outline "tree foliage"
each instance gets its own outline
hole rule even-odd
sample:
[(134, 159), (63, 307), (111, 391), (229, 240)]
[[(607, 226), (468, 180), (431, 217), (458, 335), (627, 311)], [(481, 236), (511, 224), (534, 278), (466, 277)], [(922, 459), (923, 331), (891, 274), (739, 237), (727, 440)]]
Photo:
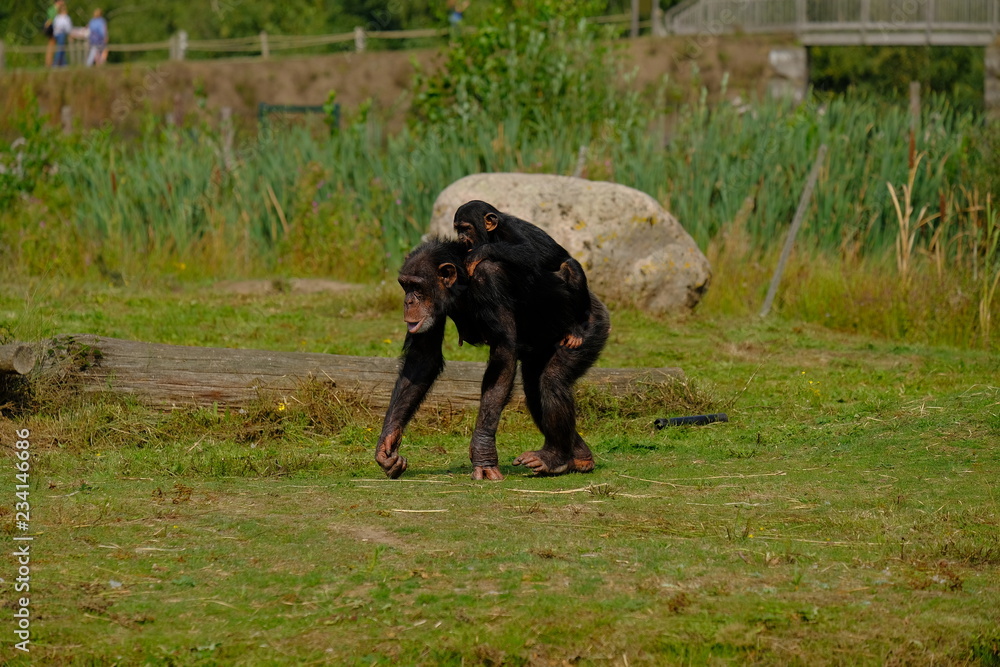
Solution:
[(843, 92), (852, 88), (865, 93), (902, 100), (907, 98), (910, 81), (920, 81), (927, 90), (945, 94), (957, 108), (981, 109), (983, 102), (984, 62), (982, 49), (970, 47), (872, 47), (852, 46), (848, 47), (813, 47), (810, 51), (811, 82), (820, 91)]
[[(74, 24), (83, 25), (89, 20), (94, 7), (101, 6), (111, 26), (112, 38), (120, 42), (143, 42), (164, 40), (178, 30), (184, 29), (192, 39), (202, 39), (253, 36), (264, 30), (272, 34), (299, 35), (349, 32), (358, 26), (371, 30), (394, 30), (447, 25), (447, 3), (443, 0), (284, 0), (278, 3), (261, 0), (208, 0), (200, 3), (183, 0), (98, 0), (94, 4), (69, 0), (68, 9)], [(42, 31), (49, 0), (35, 0), (31, 2), (0, 2), (0, 39), (12, 44), (43, 43)], [(474, 22), (498, 8), (506, 10), (511, 6), (511, 0), (475, 0), (466, 14), (469, 22)], [(597, 8), (597, 13), (616, 13), (627, 10), (630, 0), (604, 0), (578, 3)]]
[(619, 85), (624, 77), (624, 65), (608, 35), (586, 18), (606, 9), (606, 3), (593, 1), (551, 0), (528, 2), (512, 0), (502, 3), (473, 30), (456, 31), (446, 51), (444, 66), (429, 74), (419, 73), (415, 84), (414, 117), (420, 126), (468, 126), (474, 121), (516, 121), (521, 129), (531, 132), (565, 130), (573, 127), (598, 132), (609, 129), (620, 133), (645, 121), (637, 93)]

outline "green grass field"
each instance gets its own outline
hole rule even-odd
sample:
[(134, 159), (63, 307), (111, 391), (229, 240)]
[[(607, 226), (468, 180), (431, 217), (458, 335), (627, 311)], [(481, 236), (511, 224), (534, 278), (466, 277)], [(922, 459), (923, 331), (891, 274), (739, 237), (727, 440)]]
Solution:
[[(676, 216), (712, 263), (712, 286), (695, 314), (667, 320), (612, 305), (613, 332), (600, 364), (610, 367), (680, 366), (687, 380), (613, 396), (598, 386), (579, 388), (579, 427), (598, 458), (591, 474), (537, 479), (508, 463), (543, 440), (524, 412), (508, 409), (498, 435), (504, 482), (472, 482), (467, 454), (474, 414), (422, 410), (403, 439), (407, 476), (389, 482), (372, 458), (383, 415), (365, 402), (307, 383), (291, 398), (264, 394), (243, 409), (201, 406), (160, 413), (123, 394), (77, 395), (65, 377), (0, 378), (0, 528), (5, 536), (0, 664), (21, 665), (785, 665), (1000, 665), (1000, 207), (1000, 125), (946, 97), (927, 95), (918, 119), (905, 106), (865, 94), (811, 95), (801, 104), (732, 94), (703, 87), (692, 59), (690, 87), (666, 80), (641, 92), (606, 34), (578, 19), (594, 2), (520, 2), (451, 36), (440, 69), (414, 76), (405, 128), (389, 132), (396, 112), (366, 102), (345, 112), (340, 128), (291, 120), (225, 130), (207, 106), (174, 125), (135, 95), (117, 124), (65, 133), (41, 106), (30, 80), (12, 87), (0, 116), (0, 343), (82, 332), (149, 342), (395, 357), (405, 334), (395, 273), (426, 228), (437, 193), (464, 175), (494, 171), (570, 174), (620, 183), (648, 193)], [(829, 149), (770, 320), (756, 317), (804, 184), (821, 145)], [(212, 280), (318, 278), (364, 283), (349, 293), (233, 294)], [(725, 411), (730, 422), (656, 431), (654, 418)], [(452, 331), (444, 348), (449, 360), (483, 360), (485, 351), (460, 347)]]
[[(525, 414), (508, 410), (499, 436), (503, 483), (471, 482), (467, 457), (472, 415), (420, 412), (403, 442), (411, 466), (403, 480), (387, 481), (371, 457), (383, 415), (304, 387), (295, 401), (279, 404), (265, 397), (245, 411), (204, 409), (158, 413), (120, 396), (80, 399), (60, 387), (38, 382), (28, 399), (10, 382), (5, 393), (28, 403), (8, 405), (0, 419), (6, 486), (0, 486), (3, 531), (14, 536), (16, 430), (30, 430), (31, 653), (14, 650), (14, 593), (5, 597), (4, 664), (157, 665), (343, 664), (353, 665), (1000, 664), (1000, 361), (994, 351), (903, 344), (786, 320), (698, 314), (679, 322), (617, 309), (604, 366), (681, 366), (688, 384), (617, 400), (590, 388), (581, 398), (581, 429), (599, 460), (593, 474), (534, 479), (508, 463), (541, 439)], [(404, 334), (396, 285), (364, 287), (349, 295), (236, 296), (185, 283), (117, 288), (49, 280), (0, 287), (0, 324), (20, 340), (76, 331), (170, 343), (395, 356)], [(727, 424), (654, 430), (652, 419), (701, 411), (727, 411)], [(484, 352), (457, 347), (452, 334), (445, 349), (448, 359), (481, 359)], [(9, 587), (17, 575), (16, 559), (7, 557), (0, 570)]]

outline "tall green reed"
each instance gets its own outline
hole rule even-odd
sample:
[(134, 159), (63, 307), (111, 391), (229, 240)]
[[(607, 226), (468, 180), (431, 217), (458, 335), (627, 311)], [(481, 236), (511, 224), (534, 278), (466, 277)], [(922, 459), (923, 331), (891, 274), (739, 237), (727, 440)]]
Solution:
[[(83, 145), (61, 172), (75, 200), (78, 224), (89, 232), (135, 254), (164, 253), (179, 256), (212, 240), (240, 251), (242, 260), (227, 266), (249, 272), (274, 270), (279, 243), (308, 211), (300, 202), (317, 200), (309, 190), (321, 181), (326, 192), (338, 192), (336, 214), (347, 226), (354, 219), (376, 224), (382, 243), (382, 271), (388, 271), (425, 230), (436, 194), (459, 177), (483, 171), (529, 171), (572, 173), (580, 145), (588, 146), (587, 174), (607, 177), (653, 194), (675, 214), (703, 248), (729, 225), (748, 198), (754, 203), (744, 224), (754, 247), (765, 248), (780, 242), (817, 147), (825, 141), (830, 147), (802, 242), (830, 252), (880, 253), (896, 243), (897, 225), (887, 183), (904, 183), (910, 176), (906, 138), (909, 124), (905, 110), (864, 99), (841, 98), (793, 107), (775, 100), (740, 106), (724, 103), (710, 109), (699, 103), (676, 110), (666, 139), (644, 127), (623, 133), (560, 125), (527, 128), (523, 116), (473, 117), (461, 132), (451, 125), (387, 136), (379, 122), (370, 119), (331, 136), (315, 135), (300, 127), (275, 127), (237, 142), (229, 156), (213, 131), (155, 130), (131, 147), (108, 141)], [(942, 99), (934, 99), (926, 110), (918, 146), (925, 158), (912, 175), (911, 197), (935, 210), (943, 193), (952, 193), (970, 177), (964, 137), (975, 128), (976, 117), (953, 112)], [(310, 181), (304, 175), (318, 167), (324, 177)], [(919, 233), (934, 234), (933, 224)]]

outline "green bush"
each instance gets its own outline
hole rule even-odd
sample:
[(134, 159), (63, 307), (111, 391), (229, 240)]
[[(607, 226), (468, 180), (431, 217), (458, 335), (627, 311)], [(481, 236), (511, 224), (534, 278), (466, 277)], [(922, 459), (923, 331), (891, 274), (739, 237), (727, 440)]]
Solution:
[(495, 124), (515, 118), (522, 133), (533, 135), (568, 131), (578, 136), (624, 135), (649, 120), (648, 106), (642, 103), (637, 92), (621, 86), (623, 65), (608, 34), (585, 19), (603, 9), (606, 3), (592, 1), (546, 0), (532, 3), (514, 3), (510, 10), (496, 9), (473, 31), (456, 31), (445, 53), (445, 66), (431, 74), (417, 73), (413, 111), (413, 128), (432, 127), (464, 132), (483, 119)]
[(943, 46), (922, 47), (878, 46), (832, 46), (810, 48), (810, 80), (817, 90), (835, 93), (842, 93), (852, 89), (867, 94), (873, 94), (903, 102), (908, 99), (910, 81), (922, 82), (925, 92), (930, 91), (946, 95), (955, 107), (965, 110), (982, 110), (983, 104), (984, 62), (982, 48)]
[(47, 171), (53, 163), (60, 148), (60, 138), (55, 130), (39, 112), (36, 97), (31, 89), (25, 89), (5, 120), (0, 137), (0, 210), (10, 207), (15, 201), (32, 195), (40, 181), (44, 180)]

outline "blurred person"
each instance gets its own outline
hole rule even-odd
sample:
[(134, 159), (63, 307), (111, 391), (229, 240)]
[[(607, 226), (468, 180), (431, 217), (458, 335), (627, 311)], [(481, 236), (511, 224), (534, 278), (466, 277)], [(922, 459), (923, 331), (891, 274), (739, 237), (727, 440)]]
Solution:
[(102, 10), (98, 8), (94, 10), (93, 17), (88, 24), (88, 34), (89, 50), (86, 62), (86, 66), (102, 65), (106, 60), (107, 56), (108, 32), (108, 25), (106, 20), (102, 15)]
[(58, 10), (53, 22), (53, 31), (56, 43), (56, 50), (53, 65), (56, 67), (61, 67), (67, 65), (67, 59), (66, 46), (73, 28), (72, 21), (69, 16), (65, 2), (61, 0), (57, 3)]
[(449, 16), (449, 21), (453, 27), (457, 27), (461, 22), (465, 12), (468, 8), (470, 3), (469, 0), (449, 0), (448, 4)]
[(47, 42), (45, 56), (45, 67), (52, 67), (56, 46), (56, 42), (53, 25), (55, 17), (58, 13), (58, 0), (53, 0), (47, 10), (46, 19), (43, 29), (43, 33), (47, 38)]

